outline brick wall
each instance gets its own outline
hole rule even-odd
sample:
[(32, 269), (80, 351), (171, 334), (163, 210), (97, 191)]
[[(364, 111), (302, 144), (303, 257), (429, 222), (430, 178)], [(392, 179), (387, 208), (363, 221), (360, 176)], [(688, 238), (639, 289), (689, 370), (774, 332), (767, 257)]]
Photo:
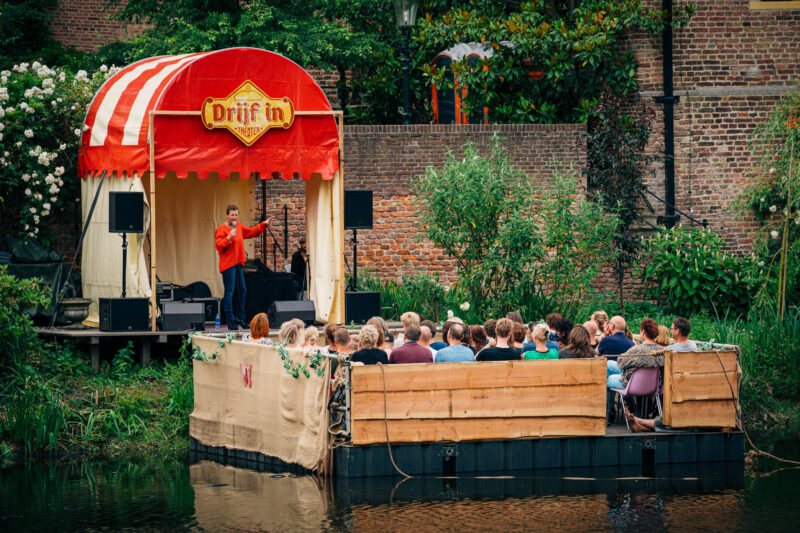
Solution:
[(74, 47), (79, 50), (88, 51), (95, 51), (101, 46), (117, 40), (135, 36), (143, 31), (148, 26), (140, 24), (126, 24), (110, 18), (119, 8), (106, 9), (106, 0), (58, 0), (50, 27), (53, 37), (64, 45)]
[[(455, 281), (455, 261), (426, 240), (418, 240), (420, 230), (414, 210), (411, 183), (430, 166), (439, 167), (443, 165), (448, 150), (460, 151), (465, 141), (472, 141), (481, 152), (489, 154), (488, 142), (495, 132), (503, 138), (513, 164), (543, 190), (551, 186), (555, 165), (574, 165), (578, 172), (585, 164), (584, 126), (580, 125), (476, 125), (462, 126), (450, 125), (416, 126), (346, 126), (344, 149), (345, 189), (368, 189), (373, 191), (373, 229), (358, 231), (358, 268), (367, 267), (386, 279), (419, 272), (428, 272), (449, 283)], [(282, 240), (282, 207), (285, 202), (289, 206), (290, 253), (296, 249), (296, 244), (304, 228), (304, 184), (300, 181), (266, 180), (267, 215), (276, 215), (275, 234)], [(346, 231), (346, 258), (352, 263), (351, 231)], [(261, 205), (261, 184), (256, 186), (257, 207)], [(272, 266), (271, 248), (268, 244), (267, 263)], [(256, 243), (256, 254), (261, 255), (260, 243)]]
[[(691, 209), (697, 219), (707, 219), (712, 228), (722, 233), (732, 250), (745, 253), (750, 250), (757, 225), (751, 218), (732, 211), (731, 203), (746, 185), (755, 160), (747, 148), (747, 141), (757, 124), (764, 120), (780, 97), (791, 89), (800, 74), (800, 10), (751, 10), (747, 0), (721, 2), (710, 0), (694, 0), (698, 8), (688, 25), (673, 32), (674, 93), (681, 98), (675, 109), (675, 175), (676, 207), (687, 212)], [(642, 97), (648, 100), (663, 93), (661, 37), (631, 35), (629, 45), (640, 63), (637, 75), (640, 83)], [(654, 176), (647, 181), (657, 195), (664, 192), (663, 147), (663, 107), (656, 105), (659, 118), (648, 150), (661, 155), (661, 162), (653, 166)], [(645, 6), (661, 8), (660, 0), (645, 0)]]

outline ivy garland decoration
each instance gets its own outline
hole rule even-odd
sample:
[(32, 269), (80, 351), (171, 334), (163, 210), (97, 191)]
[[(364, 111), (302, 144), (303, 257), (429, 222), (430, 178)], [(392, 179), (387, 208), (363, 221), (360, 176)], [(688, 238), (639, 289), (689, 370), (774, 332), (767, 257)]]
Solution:
[(323, 364), (325, 358), (319, 349), (315, 354), (310, 356), (308, 365), (293, 361), (285, 348), (288, 343), (288, 340), (282, 344), (276, 345), (277, 350), (283, 362), (284, 369), (296, 380), (301, 372), (306, 378), (310, 378), (310, 374), (309, 369), (313, 370), (317, 377), (322, 377), (325, 371)]

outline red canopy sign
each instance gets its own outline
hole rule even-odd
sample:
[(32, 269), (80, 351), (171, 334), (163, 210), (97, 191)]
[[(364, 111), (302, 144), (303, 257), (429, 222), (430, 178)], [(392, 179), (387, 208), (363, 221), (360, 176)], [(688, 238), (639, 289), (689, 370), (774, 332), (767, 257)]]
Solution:
[[(126, 67), (109, 79), (97, 93), (87, 113), (79, 156), (80, 176), (104, 171), (142, 175), (149, 170), (149, 141), (154, 143), (156, 176), (160, 178), (172, 170), (182, 179), (192, 171), (205, 178), (214, 171), (223, 179), (236, 172), (245, 179), (255, 172), (268, 179), (275, 171), (288, 179), (298, 172), (304, 180), (316, 173), (329, 180), (339, 168), (339, 131), (332, 115), (301, 115), (308, 111), (332, 111), (324, 93), (311, 76), (295, 63), (275, 53), (253, 48), (234, 48), (218, 51), (145, 59)], [(189, 112), (180, 116), (155, 116), (154, 132), (149, 129), (150, 110)], [(215, 121), (214, 104), (224, 105), (224, 120)], [(225, 120), (230, 123), (226, 126), (234, 135), (220, 128)], [(233, 114), (225, 105), (233, 105), (236, 110)], [(210, 115), (196, 115), (206, 108)], [(251, 83), (245, 94), (238, 92)], [(250, 123), (238, 125), (239, 118)], [(254, 103), (259, 106), (254, 115)]]
[(287, 129), (291, 126), (294, 120), (294, 109), (291, 101), (288, 97), (278, 98), (271, 98), (251, 81), (247, 80), (229, 95), (225, 98), (206, 98), (201, 109), (201, 118), (204, 125), (207, 129), (213, 129), (220, 128), (227, 129), (248, 146), (252, 144), (272, 127)]

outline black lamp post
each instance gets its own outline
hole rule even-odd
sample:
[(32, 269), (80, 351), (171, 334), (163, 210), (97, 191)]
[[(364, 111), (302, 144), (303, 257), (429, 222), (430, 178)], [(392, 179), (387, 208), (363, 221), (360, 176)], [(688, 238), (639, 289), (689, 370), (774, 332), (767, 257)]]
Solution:
[(403, 95), (404, 101), (403, 124), (408, 125), (411, 119), (409, 86), (410, 66), (411, 59), (410, 54), (416, 50), (416, 46), (410, 46), (410, 40), (411, 28), (414, 26), (418, 8), (418, 0), (393, 0), (394, 2), (397, 26), (401, 31), (403, 38), (401, 42), (397, 46), (402, 55), (401, 59), (403, 72)]

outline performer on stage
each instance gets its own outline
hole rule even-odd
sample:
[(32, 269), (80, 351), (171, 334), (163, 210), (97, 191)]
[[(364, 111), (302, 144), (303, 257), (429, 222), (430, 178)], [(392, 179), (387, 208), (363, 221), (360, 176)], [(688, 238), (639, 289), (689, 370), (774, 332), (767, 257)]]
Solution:
[(306, 238), (301, 238), (299, 242), (299, 249), (293, 253), (291, 264), (291, 273), (295, 276), (300, 288), (300, 292), (306, 290), (306, 270), (307, 266), (306, 262), (307, 258), (306, 242)]
[(220, 257), (220, 271), (224, 282), (223, 312), (229, 330), (238, 330), (240, 325), (245, 328), (245, 313), (246, 291), (243, 269), (243, 265), (246, 259), (243, 240), (255, 237), (263, 233), (274, 217), (262, 221), (253, 228), (238, 223), (239, 213), (237, 205), (228, 205), (226, 209), (227, 220), (215, 230), (215, 244)]

